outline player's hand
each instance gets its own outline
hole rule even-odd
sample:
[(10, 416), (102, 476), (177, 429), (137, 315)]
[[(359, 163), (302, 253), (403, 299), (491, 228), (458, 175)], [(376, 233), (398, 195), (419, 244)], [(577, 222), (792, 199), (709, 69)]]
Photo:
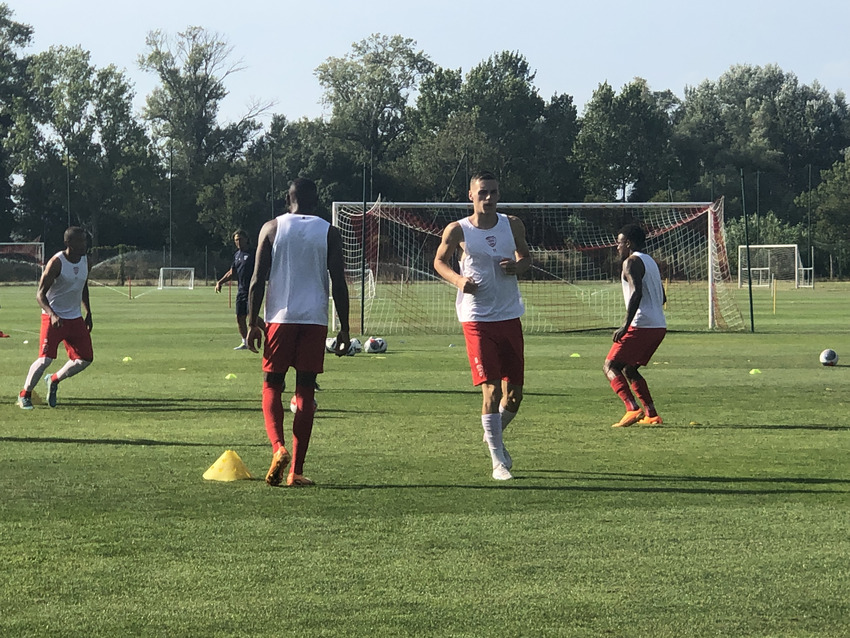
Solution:
[(510, 259), (504, 259), (499, 262), (499, 264), (504, 274), (510, 276), (516, 276), (517, 272), (517, 261)]
[(52, 326), (58, 328), (62, 326), (63, 324), (62, 320), (58, 315), (55, 314), (51, 315), (50, 320)]
[(220, 294), (222, 285), (220, 281), (217, 281), (215, 285), (215, 292)]
[(91, 313), (88, 313), (85, 318), (85, 325), (86, 325), (89, 332), (91, 332), (93, 328), (93, 323), (91, 315)]
[(337, 337), (334, 352), (338, 357), (345, 356), (348, 352), (351, 342), (349, 332), (347, 331), (339, 330)]
[(253, 352), (258, 353), (263, 345), (263, 342), (265, 335), (264, 329), (259, 326), (250, 326), (246, 339), (249, 350)]
[(462, 278), (460, 285), (456, 286), (465, 294), (475, 294), (479, 286), (478, 283), (469, 278)]
[(628, 330), (628, 326), (622, 327), (617, 330), (613, 333), (613, 341), (619, 343)]

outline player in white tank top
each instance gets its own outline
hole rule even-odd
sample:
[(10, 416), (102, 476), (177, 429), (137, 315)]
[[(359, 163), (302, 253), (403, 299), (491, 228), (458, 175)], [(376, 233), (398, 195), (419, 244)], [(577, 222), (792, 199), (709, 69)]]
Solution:
[[(513, 462), (504, 445), (503, 431), (515, 416), (522, 400), (522, 380), (525, 368), (520, 317), (524, 311), (516, 276), (527, 271), (531, 264), (524, 226), (518, 218), (499, 214), (496, 209), (499, 199), (499, 184), (493, 173), (479, 173), (471, 178), (469, 196), (474, 211), (466, 218), (449, 224), (444, 231), (434, 261), (434, 268), (442, 278), (457, 288), (456, 306), (459, 319), (463, 327), (474, 383), (481, 386), (483, 398), (481, 421), (492, 462), (492, 478), (499, 480), (510, 480)], [(460, 273), (453, 270), (452, 259), (459, 255)]]
[[(331, 290), (341, 328), (337, 336), (336, 354), (340, 356), (346, 353), (350, 344), (349, 327), (349, 297), (345, 277), (341, 235), (338, 229), (316, 215), (318, 196), (316, 184), (308, 179), (298, 178), (290, 184), (289, 195), (290, 211), (266, 223), (260, 232), (253, 276), (249, 288), (248, 326), (248, 348), (256, 353), (262, 345), (264, 378), (262, 405), (267, 434), (274, 454), (265, 482), (273, 486), (280, 485), (291, 460), (286, 482), (287, 486), (308, 486), (314, 483), (302, 473), (313, 425), (316, 379), (322, 368), (327, 334), (329, 294)], [(292, 455), (284, 445), (282, 393), (285, 385), (285, 376), (290, 366), (296, 369), (295, 394), (297, 408), (293, 421)], [(264, 321), (259, 318), (267, 281), (268, 285)]]
[[(23, 409), (33, 409), (31, 395), (41, 376), (55, 359), (59, 342), (64, 342), (70, 359), (57, 373), (45, 377), (47, 405), (56, 408), (58, 383), (87, 369), (94, 358), (90, 333), (93, 324), (88, 290), (87, 239), (85, 231), (79, 227), (70, 227), (64, 232), (65, 249), (51, 257), (40, 280), (36, 297), (42, 311), (42, 321), (40, 341), (40, 355), (30, 367), (16, 404)], [(82, 316), (81, 307), (86, 309), (86, 317)]]
[(646, 235), (642, 228), (633, 223), (622, 228), (617, 238), (618, 254), (622, 260), (622, 285), (626, 310), (626, 315), (623, 325), (614, 332), (612, 345), (605, 362), (603, 369), (614, 392), (623, 400), (626, 411), (622, 419), (611, 427), (627, 427), (635, 423), (643, 425), (658, 425), (663, 422), (658, 415), (645, 379), (638, 371), (639, 367), (646, 365), (666, 334), (666, 321), (663, 308), (666, 298), (659, 269), (655, 261), (645, 253)]

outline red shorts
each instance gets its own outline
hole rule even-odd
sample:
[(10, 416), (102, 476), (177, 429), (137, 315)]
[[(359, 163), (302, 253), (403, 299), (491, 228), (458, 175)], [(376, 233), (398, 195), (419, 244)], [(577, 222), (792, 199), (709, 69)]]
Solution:
[(666, 335), (666, 328), (637, 328), (630, 326), (620, 342), (614, 342), (606, 359), (631, 366), (646, 366)]
[(325, 341), (327, 337), (327, 326), (308, 324), (287, 324), (271, 323), (266, 325), (266, 337), (263, 356), (263, 372), (286, 373), (290, 367), (302, 372), (322, 373), (325, 348)]
[(486, 381), (504, 380), (513, 385), (522, 386), (524, 382), (524, 342), (521, 321), (517, 319), (494, 322), (462, 322), (462, 324), (474, 386), (478, 386)]
[(40, 356), (53, 359), (57, 358), (59, 342), (64, 342), (66, 351), (70, 359), (75, 360), (81, 359), (87, 361), (93, 361), (93, 350), (91, 336), (83, 318), (67, 319), (62, 319), (62, 325), (58, 327), (52, 325), (48, 314), (42, 314), (40, 338)]

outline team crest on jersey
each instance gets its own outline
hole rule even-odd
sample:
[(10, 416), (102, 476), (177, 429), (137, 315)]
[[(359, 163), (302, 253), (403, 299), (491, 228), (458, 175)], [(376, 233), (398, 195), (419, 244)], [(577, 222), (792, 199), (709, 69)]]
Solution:
[(496, 237), (494, 236), (488, 236), (485, 238), (488, 245), (493, 249), (496, 245)]
[(75, 266), (74, 265), (73, 270), (75, 276), (79, 274), (79, 270), (80, 270), (79, 266)]

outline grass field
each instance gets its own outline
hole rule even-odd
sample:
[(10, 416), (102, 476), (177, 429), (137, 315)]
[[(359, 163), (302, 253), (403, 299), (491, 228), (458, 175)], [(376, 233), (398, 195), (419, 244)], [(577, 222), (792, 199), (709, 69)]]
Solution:
[[(775, 316), (768, 291), (756, 291), (756, 334), (670, 333), (645, 373), (665, 423), (657, 428), (610, 429), (623, 410), (600, 370), (611, 339), (608, 332), (528, 337), (526, 400), (507, 433), (516, 479), (503, 484), (491, 480), (479, 419), (480, 393), (471, 386), (461, 336), (393, 337), (387, 354), (326, 359), (317, 419), (305, 472), (320, 484), (312, 489), (269, 488), (262, 480), (271, 458), (261, 416), (259, 356), (231, 350), (239, 341), (226, 297), (206, 288), (189, 291), (148, 291), (132, 301), (108, 288), (93, 289), (95, 364), (60, 387), (59, 406), (24, 412), (12, 404), (36, 352), (38, 317), (33, 288), (0, 287), (0, 330), (13, 335), (0, 345), (0, 562), (0, 636), (652, 636), (847, 636), (850, 631), (850, 430), (847, 395), (850, 365), (850, 284), (824, 284), (813, 290), (779, 290)], [(202, 480), (202, 474), (227, 448), (237, 451), (257, 480), (224, 483)], [(821, 368), (816, 355), (829, 346), (845, 357), (837, 368)]]

